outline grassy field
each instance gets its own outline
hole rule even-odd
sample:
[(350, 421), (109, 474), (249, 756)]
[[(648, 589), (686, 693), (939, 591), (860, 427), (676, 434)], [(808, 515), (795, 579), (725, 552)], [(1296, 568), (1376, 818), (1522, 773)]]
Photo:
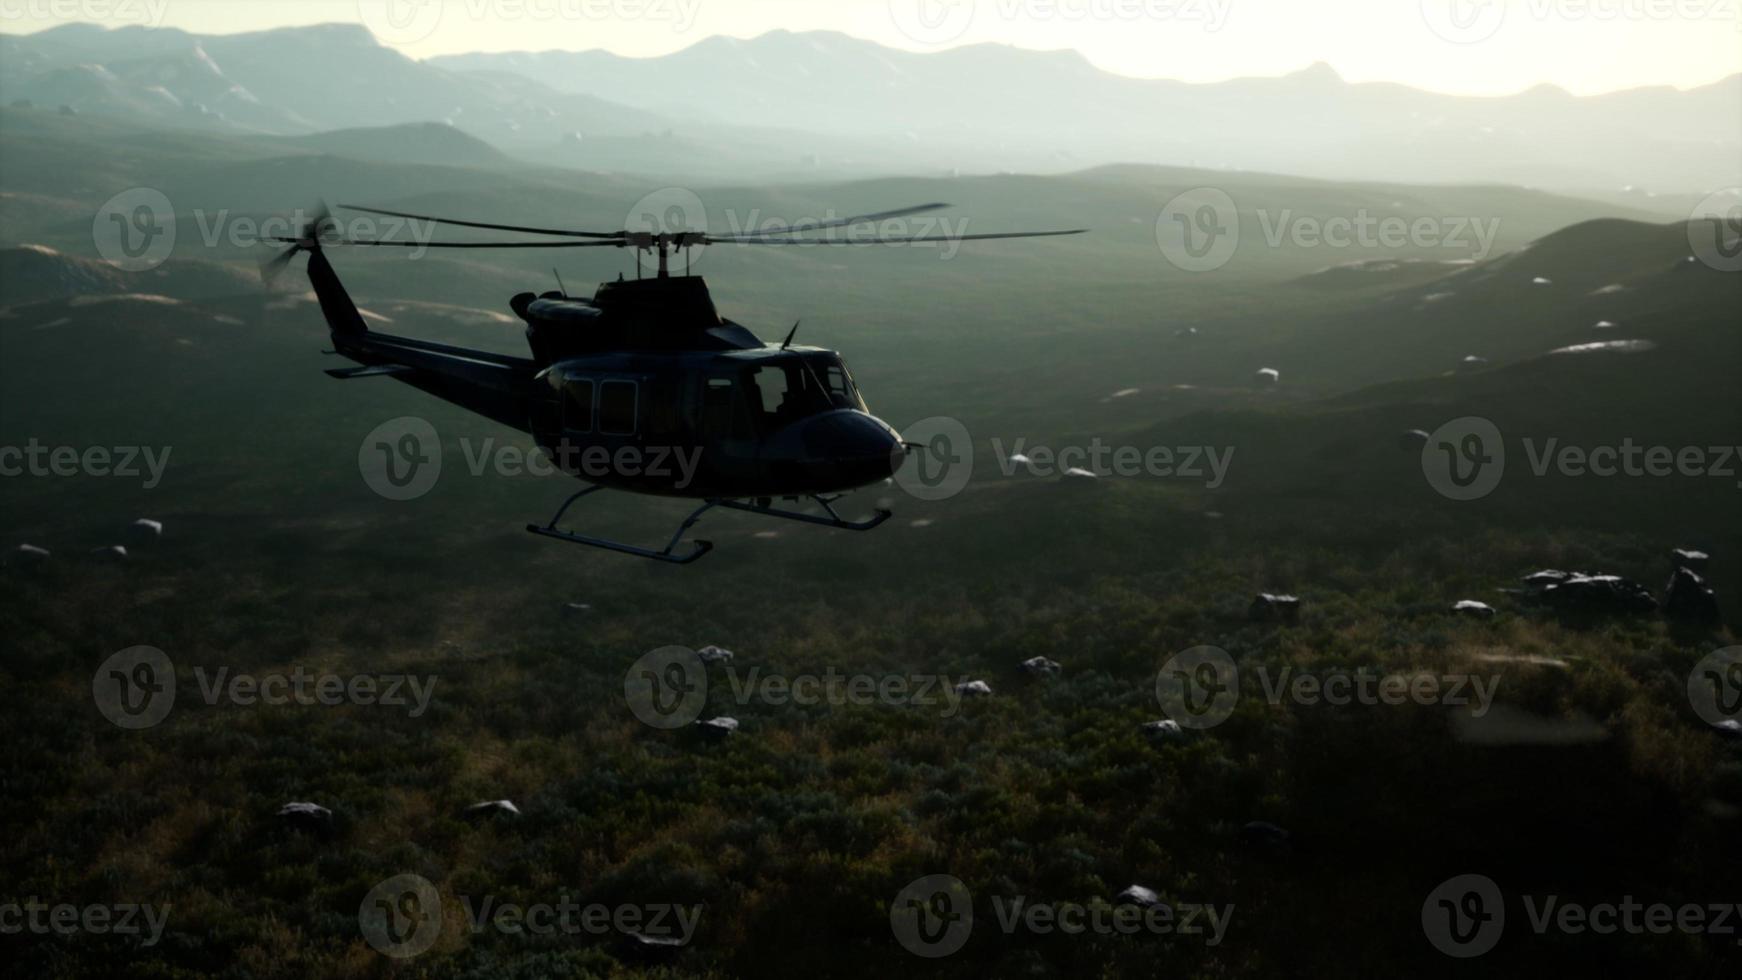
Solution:
[[(174, 301), (43, 295), (0, 316), (0, 446), (148, 446), (171, 452), (162, 479), (28, 476), (0, 480), (1, 544), (51, 548), (44, 563), (11, 554), (0, 572), (4, 755), (0, 762), (0, 899), (168, 907), (161, 941), (91, 934), (7, 936), (20, 976), (447, 977), (1265, 976), (1734, 975), (1734, 934), (1604, 935), (1532, 929), (1526, 901), (1708, 905), (1738, 900), (1742, 749), (1694, 712), (1687, 679), (1734, 631), (1650, 616), (1566, 617), (1501, 590), (1541, 567), (1618, 573), (1659, 591), (1674, 547), (1704, 548), (1726, 621), (1742, 618), (1742, 521), (1733, 480), (1532, 478), (1518, 438), (1719, 446), (1742, 430), (1737, 275), (1679, 270), (1687, 228), (1625, 221), (1549, 236), (1610, 209), (1516, 190), (1407, 190), (1423, 213), (1495, 213), (1524, 256), (1429, 274), (1408, 267), (1345, 283), (1311, 274), (1355, 256), (1260, 247), (1214, 275), (1183, 274), (1155, 252), (1155, 213), (1201, 175), (1151, 171), (959, 181), (957, 200), (978, 221), (1050, 225), (1090, 212), (1096, 236), (938, 262), (897, 254), (709, 255), (704, 266), (724, 311), (770, 335), (804, 315), (804, 339), (843, 350), (875, 412), (899, 426), (948, 415), (970, 431), (974, 476), (958, 496), (926, 502), (893, 485), (855, 494), (850, 511), (888, 499), (898, 518), (866, 536), (711, 514), (700, 530), (719, 550), (682, 570), (563, 547), (523, 533), (573, 489), (563, 478), (468, 472), (479, 449), (525, 440), (382, 378), (339, 385), (320, 374), (325, 333), (309, 303), (209, 287), (250, 257), (198, 249), (120, 288)], [(397, 333), (518, 351), (515, 325), (410, 304), (423, 299), (489, 311), (548, 274), (533, 266), (345, 256), (339, 271)], [(89, 201), (160, 174), (220, 200), (225, 179), (264, 199), (267, 149), (189, 171), (176, 156), (100, 181), (46, 134), (33, 152), (64, 161), (63, 187), (9, 187), (5, 238), (88, 255)], [(1062, 934), (1000, 924), (1013, 899), (1094, 906), (1135, 883), (1174, 903), (1229, 908), (1220, 934)], [(1228, 479), (1004, 476), (1000, 456), (1018, 438), (1030, 445), (1231, 448)], [(543, 936), (472, 924), (467, 909), (482, 902), (700, 908), (691, 941), (673, 949), (604, 933)], [(1506, 482), (1487, 499), (1462, 503), (1437, 495), (1398, 434), (1466, 415), (1491, 417), (1509, 437)], [(625, 691), (650, 650), (707, 643), (736, 651), (733, 664), (709, 666), (700, 716), (739, 719), (730, 738), (644, 724)], [(1206, 645), (1228, 652), (1243, 681), (1225, 722), (1169, 740), (1138, 728), (1164, 716), (1156, 680), (1176, 654)], [(359, 477), (358, 448), (376, 425), (402, 414), (427, 418), (442, 437), (444, 477), (417, 501), (385, 501)], [(1444, 956), (1424, 934), (1423, 907), (1440, 883), (1467, 873), (1492, 877), (1508, 896), (1505, 938), (1474, 962)], [(431, 693), (419, 704), (256, 704), (208, 691), (218, 670), (229, 676), (408, 676)], [(92, 697), (110, 655), (141, 643), (163, 650), (176, 669), (175, 707), (160, 724), (134, 732), (109, 721)], [(916, 958), (891, 927), (904, 887), (930, 875), (952, 875), (972, 894), (973, 930), (953, 956)], [(1333, 705), (1266, 689), (1277, 677), (1473, 678), (1493, 702)], [(397, 959), (372, 947), (358, 916), (378, 884), (409, 873), (435, 887), (441, 928), (426, 953)], [(406, 199), (501, 217), (530, 217), (554, 179), (432, 172)], [(938, 198), (937, 181), (708, 193), (803, 213), (828, 198), (844, 209)], [(1254, 208), (1345, 209), (1407, 192), (1242, 176), (1234, 192)], [(824, 677), (910, 680), (953, 695), (794, 703), (755, 682)], [(670, 532), (681, 504), (618, 498), (586, 513), (586, 526), (650, 542)], [(1643, 355), (1551, 355), (1605, 315), (1659, 348)], [(389, 174), (324, 156), (294, 173), (312, 184), (388, 195)], [(165, 526), (122, 563), (91, 555), (144, 516)], [(1255, 621), (1247, 606), (1260, 590), (1301, 596), (1298, 622)], [(329, 807), (330, 825), (300, 829), (275, 816), (291, 800)], [(466, 806), (510, 798), (520, 817), (468, 820)], [(1550, 299), (1528, 292), (1535, 262), (1564, 287)], [(1460, 598), (1492, 603), (1492, 621), (1453, 615)], [(1254, 837), (1253, 821), (1287, 829), (1287, 846)], [(1063, 665), (1049, 680), (1021, 667), (1038, 655)], [(952, 685), (975, 678), (993, 694), (957, 700)], [(1260, 365), (1284, 371), (1275, 389), (1253, 384)], [(595, 222), (618, 195), (589, 189)], [(1464, 352), (1490, 358), (1481, 370), (1455, 371)]]

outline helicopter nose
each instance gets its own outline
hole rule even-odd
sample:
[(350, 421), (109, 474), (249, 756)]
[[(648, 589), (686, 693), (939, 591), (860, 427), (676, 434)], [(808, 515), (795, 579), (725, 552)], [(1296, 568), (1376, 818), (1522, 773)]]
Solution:
[(825, 465), (837, 475), (842, 486), (862, 486), (891, 477), (905, 459), (906, 448), (895, 430), (881, 420), (862, 412), (840, 411), (816, 417), (805, 423), (802, 433), (806, 454), (815, 459), (826, 461)]

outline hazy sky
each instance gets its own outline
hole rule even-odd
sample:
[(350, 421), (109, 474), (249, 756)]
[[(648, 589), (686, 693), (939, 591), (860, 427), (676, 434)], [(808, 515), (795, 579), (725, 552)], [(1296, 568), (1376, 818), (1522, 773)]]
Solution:
[(328, 21), (364, 22), (384, 41), (414, 57), (482, 50), (603, 48), (627, 55), (660, 55), (716, 34), (749, 38), (775, 28), (836, 30), (901, 48), (928, 50), (976, 42), (999, 42), (1040, 49), (1075, 48), (1100, 67), (1127, 75), (1209, 81), (1238, 76), (1282, 74), (1324, 60), (1352, 81), (1389, 80), (1452, 93), (1501, 94), (1548, 82), (1582, 94), (1653, 84), (1693, 86), (1742, 72), (1742, 0), (293, 0), (0, 0), (0, 30), (20, 34), (74, 19), (110, 24), (153, 23), (213, 34)]

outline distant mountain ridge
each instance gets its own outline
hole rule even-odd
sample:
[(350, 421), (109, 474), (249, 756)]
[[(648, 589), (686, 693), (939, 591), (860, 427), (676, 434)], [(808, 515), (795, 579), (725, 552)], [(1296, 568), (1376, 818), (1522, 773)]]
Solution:
[(77, 23), (24, 36), (0, 35), (0, 100), (181, 127), (280, 135), (443, 122), (517, 156), (562, 166), (743, 179), (1014, 171), (1056, 173), (1121, 162), (1291, 174), (1341, 180), (1519, 184), (1573, 191), (1637, 188), (1686, 194), (1742, 184), (1742, 74), (1688, 92), (1653, 87), (1582, 98), (1546, 85), (1500, 99), (1450, 96), (1387, 83), (1349, 83), (1322, 63), (1286, 76), (1202, 84), (1129, 78), (1100, 70), (1074, 51), (1034, 51), (981, 43), (927, 54), (895, 49), (836, 33), (776, 31), (748, 40), (714, 36), (661, 58), (628, 58), (601, 51), (453, 55), (417, 62), (380, 43), (362, 26), (333, 24), (214, 36), (142, 27), (107, 29)]
[(628, 58), (602, 51), (453, 55), (430, 61), (454, 70), (515, 72), (557, 90), (598, 95), (665, 114), (703, 113), (724, 123), (798, 126), (836, 133), (884, 132), (896, 142), (934, 145), (946, 154), (983, 144), (1055, 169), (1127, 160), (1349, 178), (1510, 182), (1569, 187), (1638, 185), (1708, 191), (1742, 179), (1742, 73), (1698, 89), (1645, 88), (1583, 98), (1546, 85), (1506, 98), (1471, 98), (1433, 93), (1388, 83), (1348, 83), (1324, 63), (1280, 78), (1248, 78), (1208, 84), (1138, 79), (1102, 72), (1074, 51), (1032, 51), (984, 43), (927, 54), (897, 50), (836, 33), (775, 31), (747, 41), (715, 36), (661, 58)]

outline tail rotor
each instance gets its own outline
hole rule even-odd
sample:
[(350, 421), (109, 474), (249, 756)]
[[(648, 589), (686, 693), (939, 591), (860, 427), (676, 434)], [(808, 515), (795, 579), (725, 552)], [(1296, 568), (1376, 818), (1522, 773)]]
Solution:
[(262, 280), (270, 286), (276, 282), (298, 252), (319, 252), (323, 238), (330, 237), (337, 228), (328, 208), (323, 201), (313, 219), (301, 226), (295, 238), (279, 237), (266, 237), (262, 241), (284, 244), (289, 246), (261, 263)]

